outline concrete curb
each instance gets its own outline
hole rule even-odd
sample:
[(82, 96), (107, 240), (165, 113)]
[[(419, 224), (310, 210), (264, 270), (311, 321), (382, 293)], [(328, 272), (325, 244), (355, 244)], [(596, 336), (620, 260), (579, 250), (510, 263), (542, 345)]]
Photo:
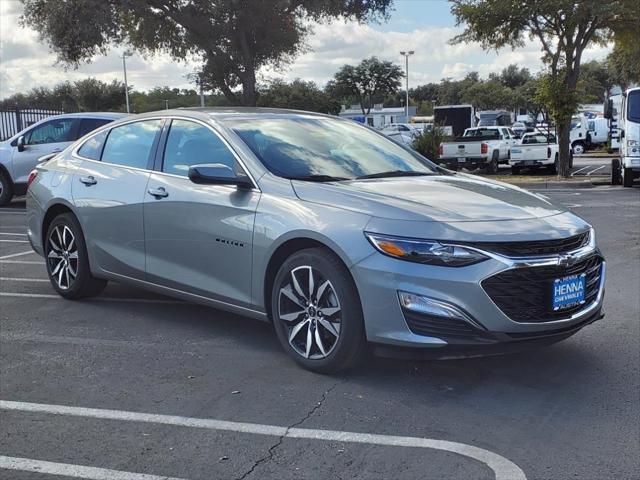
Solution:
[(543, 189), (566, 188), (574, 188), (576, 189), (591, 188), (598, 186), (607, 186), (611, 185), (610, 177), (593, 178), (589, 180), (570, 181), (572, 180), (564, 181), (552, 180), (544, 182), (504, 182), (518, 187), (528, 189)]

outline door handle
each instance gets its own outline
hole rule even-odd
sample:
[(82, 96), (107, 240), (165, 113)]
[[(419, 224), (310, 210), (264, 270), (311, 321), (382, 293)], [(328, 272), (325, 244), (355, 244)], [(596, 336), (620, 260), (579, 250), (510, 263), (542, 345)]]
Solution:
[(151, 195), (157, 198), (157, 199), (162, 198), (168, 197), (169, 193), (162, 187), (160, 187), (156, 189), (149, 189), (148, 192)]
[(92, 176), (87, 176), (89, 177), (81, 177), (80, 176), (79, 181), (87, 186), (89, 186), (97, 184), (97, 180)]
[(61, 148), (57, 148), (55, 149), (54, 149), (50, 152), (53, 153), (59, 153), (63, 150)]

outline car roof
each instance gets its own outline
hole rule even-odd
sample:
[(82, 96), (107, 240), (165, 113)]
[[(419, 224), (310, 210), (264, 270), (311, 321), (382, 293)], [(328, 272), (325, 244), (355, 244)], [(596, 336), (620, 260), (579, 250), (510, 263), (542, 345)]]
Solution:
[(48, 117), (48, 119), (59, 118), (95, 118), (116, 119), (123, 118), (129, 114), (118, 112), (77, 112), (75, 113), (67, 113)]
[(181, 108), (148, 112), (137, 115), (137, 118), (155, 117), (162, 116), (181, 116), (201, 119), (208, 116), (210, 119), (223, 121), (233, 119), (254, 119), (270, 117), (275, 118), (313, 117), (324, 118), (340, 119), (340, 117), (314, 112), (275, 108), (247, 107), (191, 107), (187, 108)]

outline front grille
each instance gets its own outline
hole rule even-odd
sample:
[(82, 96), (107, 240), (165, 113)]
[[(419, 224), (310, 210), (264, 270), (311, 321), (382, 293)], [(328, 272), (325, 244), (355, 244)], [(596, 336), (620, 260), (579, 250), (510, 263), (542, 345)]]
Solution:
[(587, 231), (581, 234), (562, 239), (558, 239), (535, 241), (509, 242), (486, 242), (472, 243), (475, 247), (499, 254), (511, 257), (539, 256), (550, 255), (567, 252), (583, 247), (589, 243), (590, 232)]
[(484, 332), (465, 321), (457, 319), (446, 318), (423, 314), (420, 314), (402, 309), (409, 329), (414, 333), (419, 335), (441, 337), (473, 337), (482, 336)]
[[(599, 289), (602, 264), (602, 258), (596, 254), (568, 267), (557, 266), (531, 267), (507, 270), (486, 279), (481, 283), (484, 290), (505, 315), (515, 322), (530, 322), (539, 323), (560, 320), (568, 318), (573, 314), (585, 308), (596, 300)], [(555, 279), (582, 273), (586, 273), (586, 280), (585, 303), (559, 311), (554, 311), (552, 307), (552, 300), (553, 283)]]

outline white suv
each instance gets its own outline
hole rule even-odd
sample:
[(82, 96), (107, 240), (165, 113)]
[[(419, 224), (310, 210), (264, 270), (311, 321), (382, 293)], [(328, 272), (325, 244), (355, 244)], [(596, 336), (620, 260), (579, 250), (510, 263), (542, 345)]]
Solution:
[(23, 195), (26, 191), (28, 175), (35, 168), (38, 158), (48, 154), (60, 152), (76, 140), (99, 127), (124, 116), (122, 113), (75, 113), (49, 117), (34, 124), (21, 131), (12, 137), (0, 143), (0, 206), (9, 203), (14, 195)]

